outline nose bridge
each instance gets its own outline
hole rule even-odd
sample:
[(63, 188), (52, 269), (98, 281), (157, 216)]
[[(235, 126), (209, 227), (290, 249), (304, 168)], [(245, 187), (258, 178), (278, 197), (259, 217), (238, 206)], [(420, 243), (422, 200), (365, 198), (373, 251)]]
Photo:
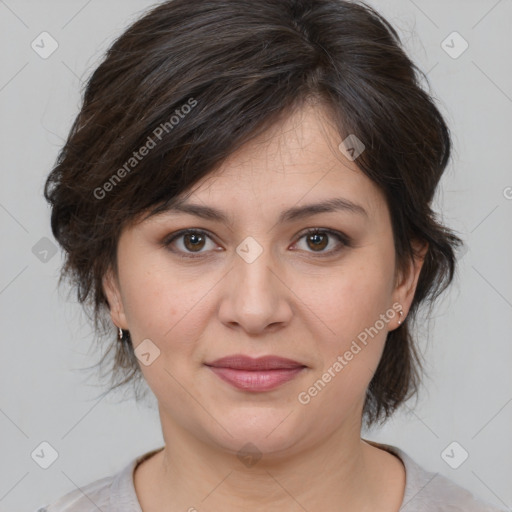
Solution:
[(227, 281), (228, 285), (221, 310), (223, 322), (239, 324), (249, 331), (257, 331), (264, 328), (268, 325), (288, 321), (289, 308), (286, 307), (286, 297), (284, 293), (286, 289), (276, 276), (275, 263), (269, 245), (252, 237), (247, 237), (237, 247), (233, 263), (234, 267)]
[(271, 270), (273, 265), (272, 251), (268, 243), (262, 240), (258, 241), (253, 236), (248, 236), (236, 247), (235, 268), (235, 277), (240, 285), (239, 291), (242, 295), (250, 298), (257, 299), (260, 294), (266, 295), (267, 302), (273, 294), (272, 288), (274, 287), (273, 279), (275, 279)]

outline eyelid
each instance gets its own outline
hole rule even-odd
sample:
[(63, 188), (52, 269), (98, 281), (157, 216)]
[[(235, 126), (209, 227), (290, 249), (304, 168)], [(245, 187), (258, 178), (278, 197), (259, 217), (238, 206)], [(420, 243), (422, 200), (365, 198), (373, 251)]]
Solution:
[[(199, 228), (186, 228), (172, 233), (164, 238), (161, 243), (163, 247), (186, 258), (193, 259), (207, 256), (210, 251), (194, 253), (179, 251), (175, 251), (169, 248), (173, 241), (189, 233), (202, 235), (210, 239), (215, 242), (215, 238), (209, 231)], [(338, 240), (343, 247), (349, 247), (353, 244), (350, 238), (342, 232), (328, 228), (315, 227), (311, 228), (307, 228), (301, 232), (296, 236), (296, 240), (293, 245), (297, 244), (301, 239), (308, 235), (319, 234), (326, 234)], [(315, 253), (315, 251), (305, 251), (318, 257), (326, 257), (334, 255), (343, 250), (339, 248), (333, 250)]]
[(352, 241), (345, 233), (335, 230), (328, 228), (319, 228), (315, 227), (313, 228), (307, 228), (302, 232), (297, 235), (298, 240), (305, 236), (305, 235), (309, 235), (319, 233), (331, 235), (347, 246), (351, 246)]
[(352, 242), (350, 238), (342, 232), (327, 228), (315, 227), (313, 228), (308, 228), (297, 235), (297, 240), (294, 245), (298, 243), (301, 239), (308, 235), (321, 234), (326, 234), (332, 238), (334, 238), (342, 245), (340, 247), (326, 251), (314, 252), (316, 251), (304, 251), (319, 258), (325, 257), (324, 258), (332, 257), (337, 255), (344, 249), (352, 246)]
[(199, 228), (186, 228), (172, 233), (167, 236), (162, 240), (161, 245), (172, 252), (182, 255), (187, 258), (194, 258), (203, 257), (207, 254), (202, 252), (194, 256), (194, 253), (188, 253), (180, 251), (175, 251), (169, 248), (172, 243), (177, 239), (184, 235), (192, 233), (201, 235), (209, 238), (216, 243), (215, 238), (211, 233), (203, 229)]

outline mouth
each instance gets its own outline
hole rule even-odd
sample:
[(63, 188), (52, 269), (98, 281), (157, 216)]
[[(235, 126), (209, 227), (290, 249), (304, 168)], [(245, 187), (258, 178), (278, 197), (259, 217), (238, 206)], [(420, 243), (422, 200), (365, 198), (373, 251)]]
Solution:
[(205, 365), (211, 369), (213, 373), (223, 380), (238, 389), (254, 392), (268, 391), (274, 389), (291, 380), (308, 367), (301, 363), (290, 359), (273, 356), (265, 356), (256, 359), (240, 354), (230, 356), (218, 359)]

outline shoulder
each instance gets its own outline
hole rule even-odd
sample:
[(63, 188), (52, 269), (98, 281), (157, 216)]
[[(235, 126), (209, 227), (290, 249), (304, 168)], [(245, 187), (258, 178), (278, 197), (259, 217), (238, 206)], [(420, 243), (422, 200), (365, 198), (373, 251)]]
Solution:
[(39, 508), (36, 512), (85, 512), (101, 510), (104, 512), (110, 512), (109, 503), (112, 484), (117, 475), (113, 475), (96, 480), (84, 486), (72, 490), (46, 506)]
[(85, 485), (76, 488), (49, 504), (33, 512), (96, 512), (100, 511), (105, 512), (142, 512), (136, 495), (133, 480), (134, 469), (138, 464), (161, 449), (160, 448), (146, 453), (133, 459), (123, 468), (118, 472), (109, 476), (101, 478)]
[(406, 477), (405, 493), (400, 512), (504, 512), (504, 510), (496, 507), (480, 499), (468, 490), (460, 486), (448, 478), (436, 472), (430, 472), (421, 466), (404, 451), (395, 446), (371, 442), (371, 443), (396, 455), (401, 459), (405, 467)]

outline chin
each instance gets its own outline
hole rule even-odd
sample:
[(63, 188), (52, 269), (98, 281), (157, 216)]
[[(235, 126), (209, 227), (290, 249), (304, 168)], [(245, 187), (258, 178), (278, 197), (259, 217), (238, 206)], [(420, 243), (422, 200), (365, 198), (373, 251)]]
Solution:
[(273, 407), (265, 411), (260, 408), (244, 408), (244, 411), (237, 410), (233, 415), (225, 414), (222, 424), (229, 433), (220, 427), (215, 432), (209, 432), (208, 435), (215, 444), (223, 449), (236, 455), (241, 455), (240, 452), (251, 451), (269, 456), (273, 454), (278, 458), (280, 454), (297, 444), (307, 433), (296, 422), (297, 418), (284, 408), (277, 412)]

